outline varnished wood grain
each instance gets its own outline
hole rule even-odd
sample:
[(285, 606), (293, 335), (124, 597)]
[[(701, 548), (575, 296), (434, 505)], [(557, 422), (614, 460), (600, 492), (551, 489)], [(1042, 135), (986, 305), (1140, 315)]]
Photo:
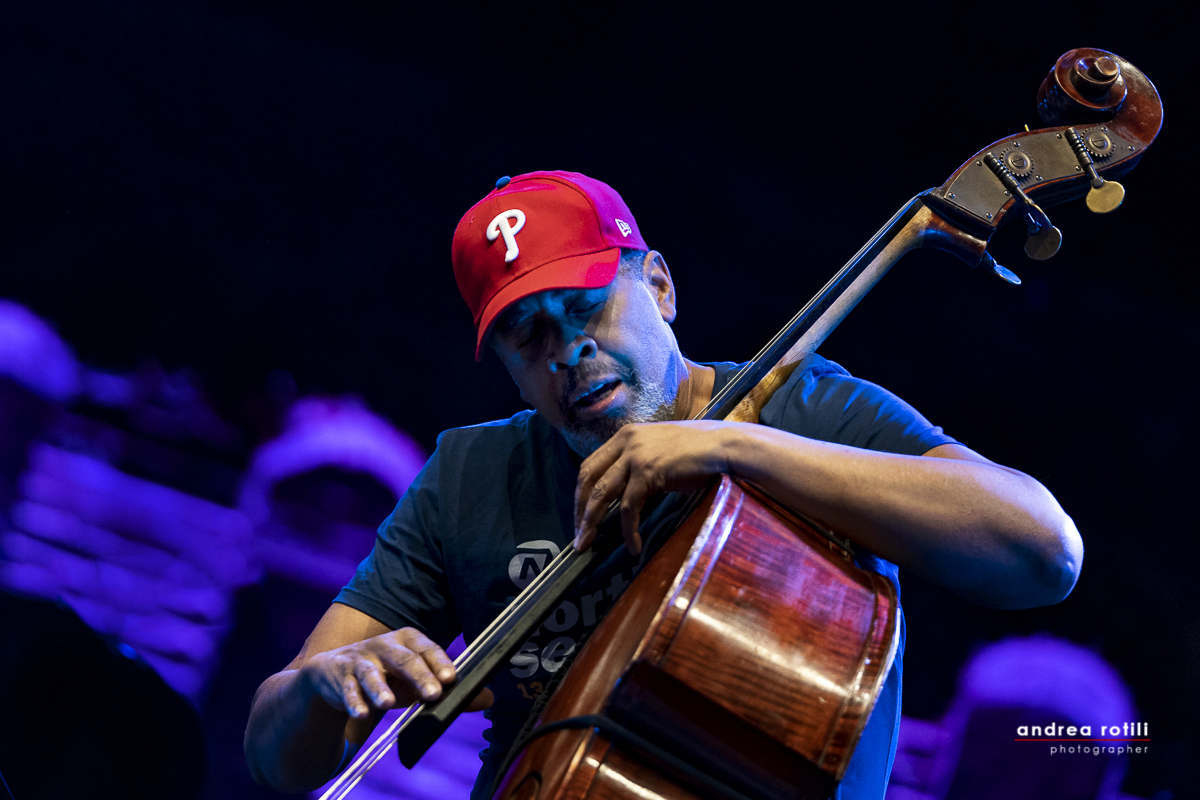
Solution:
[[(815, 528), (779, 508), (768, 498), (723, 476), (698, 510), (647, 565), (591, 637), (542, 715), (541, 723), (587, 714), (609, 713), (615, 687), (623, 680), (632, 682), (630, 666), (657, 671), (686, 687), (696, 706), (710, 705), (712, 717), (727, 713), (784, 748), (782, 761), (797, 757), (828, 777), (828, 782), (796, 779), (795, 799), (822, 795), (805, 793), (809, 785), (827, 787), (840, 778), (890, 664), (896, 625), (895, 588), (886, 580), (857, 568)], [(631, 782), (665, 797), (691, 797), (685, 784), (660, 774), (641, 756), (607, 743), (594, 730), (566, 730), (535, 739), (510, 772), (504, 785), (518, 787), (533, 770), (541, 777), (537, 800), (632, 796), (610, 793)], [(791, 763), (757, 765), (764, 775), (746, 779), (754, 785), (777, 785), (781, 776), (806, 774)], [(732, 739), (721, 745), (721, 735), (738, 736), (738, 725), (725, 725), (726, 731), (696, 730), (695, 741), (705, 735), (708, 749), (736, 750), (742, 743)], [(696, 724), (704, 715), (682, 714), (680, 725)], [(674, 745), (686, 747), (690, 737), (685, 729)]]

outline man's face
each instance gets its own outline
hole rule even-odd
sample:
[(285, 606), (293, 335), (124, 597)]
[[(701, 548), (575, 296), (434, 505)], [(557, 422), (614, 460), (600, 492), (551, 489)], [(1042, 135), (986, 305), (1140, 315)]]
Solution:
[(658, 256), (646, 269), (645, 277), (621, 273), (607, 286), (596, 289), (549, 290), (524, 299), (504, 311), (493, 332), (496, 350), (520, 389), (522, 396), (562, 433), (573, 450), (586, 458), (625, 424), (672, 419), (682, 361), (669, 323), (674, 317), (674, 290), (664, 264)]

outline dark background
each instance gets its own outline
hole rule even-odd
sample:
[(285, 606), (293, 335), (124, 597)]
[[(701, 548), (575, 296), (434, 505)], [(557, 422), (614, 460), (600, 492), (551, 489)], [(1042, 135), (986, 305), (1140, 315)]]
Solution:
[(1127, 203), (1112, 217), (1091, 216), (1081, 202), (1049, 210), (1066, 241), (1055, 260), (1037, 264), (1022, 256), (1022, 231), (1005, 228), (990, 251), (1026, 281), (1013, 289), (938, 252), (909, 255), (826, 343), (823, 354), (896, 392), (966, 445), (1043, 480), (1079, 524), (1088, 552), (1075, 594), (1055, 608), (1020, 612), (981, 610), (911, 576), (904, 584), (909, 629), (904, 710), (929, 719), (943, 712), (959, 664), (974, 646), (1012, 632), (1049, 631), (1097, 649), (1123, 672), (1153, 733), (1152, 753), (1133, 760), (1126, 791), (1197, 796), (1197, 604), (1195, 527), (1187, 505), (1197, 476), (1194, 351), (1200, 320), (1188, 235), (1195, 204), (1194, 34), (1178, 17), (1120, 4), (1053, 11), (1042, 5), (905, 6), (881, 16), (865, 7), (697, 3), (672, 9), (593, 3), (572, 12), (499, 3), (439, 4), (113, 0), (103, 3), (5, 4), (0, 12), (0, 292), (49, 318), (85, 363), (124, 371), (149, 358), (198, 370), (223, 416), (262, 437), (261, 396), (284, 369), (303, 392), (356, 393), (430, 449), (439, 430), (511, 414), (523, 406), (497, 361), (472, 362), (473, 330), (450, 273), (449, 242), (458, 217), (502, 175), (541, 169), (579, 170), (619, 188), (650, 244), (666, 254), (680, 291), (678, 336), (688, 356), (701, 360), (745, 360), (911, 195), (942, 182), (976, 150), (1037, 121), (1034, 92), (1057, 57), (1071, 47), (1100, 46), (1130, 59), (1154, 81), (1166, 104), (1164, 134), (1126, 183)]

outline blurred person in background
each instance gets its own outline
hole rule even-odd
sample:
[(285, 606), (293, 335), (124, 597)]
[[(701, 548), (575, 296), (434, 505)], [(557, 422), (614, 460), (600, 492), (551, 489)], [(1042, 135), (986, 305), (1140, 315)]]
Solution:
[[(1006, 639), (986, 646), (974, 653), (960, 671), (957, 691), (946, 714), (938, 722), (906, 718), (901, 723), (898, 752), (886, 800), (1135, 800), (1119, 791), (1129, 757), (1121, 753), (1108, 753), (1107, 747), (1149, 744), (1135, 741), (1013, 741), (1017, 739), (1114, 739), (1101, 733), (1101, 726), (1136, 722), (1137, 717), (1130, 690), (1114, 667), (1093, 651), (1046, 634)], [(1087, 734), (1058, 735), (1057, 725), (1087, 727)], [(1081, 752), (1081, 747), (1103, 747), (1102, 753)], [(1057, 727), (1053, 735), (1041, 735), (1049, 724)], [(1073, 745), (1077, 752), (1061, 752)]]
[[(414, 441), (355, 397), (309, 397), (296, 400), (286, 411), (282, 432), (254, 450), (239, 490), (239, 507), (253, 523), (256, 557), (265, 572), (254, 620), (246, 619), (245, 639), (254, 639), (260, 652), (257, 674), (239, 662), (239, 673), (248, 678), (246, 701), (266, 668), (272, 670), (289, 661), (329, 606), (330, 599), (353, 575), (363, 552), (371, 547), (378, 523), (394, 507), (424, 463), (426, 455)], [(412, 771), (403, 768), (396, 759), (384, 759), (355, 790), (356, 797), (425, 800), (467, 796), (478, 766), (478, 753), (486, 744), (481, 735), (485, 722), (477, 715), (463, 715)], [(451, 653), (462, 647), (461, 639), (451, 646)]]

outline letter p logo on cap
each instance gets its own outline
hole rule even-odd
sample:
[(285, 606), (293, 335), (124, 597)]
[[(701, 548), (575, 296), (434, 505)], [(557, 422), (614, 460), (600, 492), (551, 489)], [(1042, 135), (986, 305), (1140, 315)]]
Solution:
[[(498, 214), (489, 224), (486, 231), (488, 241), (494, 241), (501, 235), (507, 248), (504, 262), (510, 263), (518, 257), (519, 249), (515, 237), (517, 233), (521, 231), (526, 221), (526, 214), (521, 209), (511, 209)], [(513, 220), (516, 224), (510, 224), (508, 220)]]

